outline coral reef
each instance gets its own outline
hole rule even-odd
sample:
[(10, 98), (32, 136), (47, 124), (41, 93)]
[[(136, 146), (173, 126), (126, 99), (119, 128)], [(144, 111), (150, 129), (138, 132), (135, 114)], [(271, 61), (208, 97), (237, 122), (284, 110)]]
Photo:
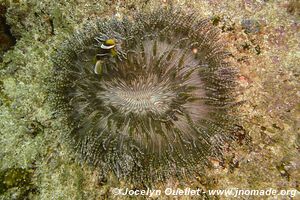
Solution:
[[(222, 150), (222, 159), (208, 159), (210, 165), (206, 167), (188, 184), (169, 180), (156, 185), (155, 188), (180, 187), (200, 188), (205, 191), (212, 189), (242, 188), (265, 189), (269, 188), (280, 189), (299, 189), (299, 116), (300, 111), (299, 104), (299, 25), (298, 2), (293, 0), (283, 0), (261, 1), (243, 0), (239, 1), (219, 0), (202, 1), (190, 0), (177, 1), (173, 0), (155, 0), (103, 1), (89, 0), (71, 1), (30, 0), (26, 1), (0, 1), (0, 5), (5, 8), (5, 13), (0, 12), (10, 33), (17, 40), (14, 45), (1, 52), (2, 60), (0, 64), (0, 168), (1, 174), (14, 169), (30, 170), (29, 181), (24, 181), (24, 186), (20, 186), (18, 181), (5, 189), (0, 199), (12, 199), (22, 193), (23, 188), (31, 188), (24, 198), (37, 199), (127, 199), (140, 197), (113, 196), (111, 188), (132, 187), (110, 175), (105, 179), (99, 179), (99, 172), (88, 165), (76, 162), (77, 157), (65, 137), (72, 132), (67, 122), (68, 118), (58, 111), (53, 111), (51, 103), (56, 101), (49, 93), (49, 78), (53, 78), (53, 66), (51, 57), (66, 39), (76, 30), (83, 30), (81, 26), (96, 18), (110, 18), (114, 16), (119, 19), (129, 16), (134, 12), (150, 11), (157, 7), (179, 6), (186, 14), (193, 8), (199, 16), (210, 19), (215, 28), (219, 29), (230, 53), (228, 60), (239, 71), (237, 79), (240, 87), (238, 101), (245, 102), (237, 107), (239, 116), (239, 126), (235, 127), (234, 135), (238, 139)], [(211, 196), (207, 198), (226, 198), (223, 196), (215, 197)], [(273, 198), (292, 198), (287, 196)]]

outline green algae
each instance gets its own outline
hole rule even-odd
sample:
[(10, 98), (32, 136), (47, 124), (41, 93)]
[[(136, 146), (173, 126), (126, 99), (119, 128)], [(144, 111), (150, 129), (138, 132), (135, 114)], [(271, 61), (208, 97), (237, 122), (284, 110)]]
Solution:
[[(31, 194), (31, 193), (35, 193), (36, 191), (35, 187), (32, 182), (33, 170), (31, 169), (14, 168), (10, 168), (0, 172), (0, 195), (2, 195), (6, 193), (7, 197), (12, 199), (28, 199)], [(9, 196), (9, 191), (15, 189), (17, 190)]]
[[(224, 37), (228, 42), (233, 61), (243, 77), (239, 77), (242, 87), (240, 99), (247, 103), (240, 105), (241, 121), (248, 139), (242, 140), (228, 151), (224, 162), (217, 162), (203, 174), (195, 184), (204, 189), (217, 189), (230, 187), (263, 189), (268, 187), (279, 188), (299, 188), (299, 161), (298, 150), (300, 142), (298, 137), (300, 112), (299, 105), (299, 65), (300, 61), (298, 45), (299, 19), (293, 1), (250, 1), (238, 3), (231, 1), (200, 1), (186, 0), (181, 3), (184, 8), (192, 7), (204, 16), (208, 17), (217, 16), (212, 22), (223, 31)], [(169, 6), (158, 1), (131, 0), (125, 3), (114, 3), (110, 1), (52, 1), (48, 0), (40, 1), (30, 0), (28, 1), (3, 1), (7, 8), (6, 21), (11, 28), (11, 32), (17, 39), (17, 43), (3, 55), (3, 61), (0, 65), (0, 136), (1, 153), (0, 168), (2, 173), (7, 169), (30, 169), (32, 162), (36, 163), (37, 168), (32, 172), (36, 178), (31, 180), (38, 190), (31, 195), (31, 199), (50, 199), (54, 197), (58, 199), (112, 199), (111, 188), (125, 186), (115, 181), (107, 180), (100, 184), (95, 171), (87, 166), (77, 164), (70, 148), (64, 143), (64, 135), (69, 131), (64, 122), (64, 117), (52, 110), (47, 88), (47, 81), (51, 76), (52, 65), (50, 61), (50, 55), (68, 36), (72, 32), (91, 16), (115, 16), (130, 15), (134, 10), (151, 9), (154, 5)], [(241, 22), (246, 19), (258, 20), (260, 27), (260, 33), (245, 34)], [(5, 191), (0, 195), (2, 199), (7, 199), (21, 186), (17, 185)], [(240, 48), (244, 43), (250, 44), (250, 50)], [(162, 183), (161, 188), (166, 187)]]

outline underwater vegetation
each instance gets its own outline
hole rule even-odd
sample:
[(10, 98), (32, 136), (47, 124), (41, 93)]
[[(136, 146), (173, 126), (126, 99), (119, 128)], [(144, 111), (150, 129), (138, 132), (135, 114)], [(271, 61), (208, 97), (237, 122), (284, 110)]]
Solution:
[(1, 196), (5, 192), (10, 189), (17, 189), (17, 195), (14, 196), (14, 199), (28, 199), (28, 197), (31, 193), (35, 193), (36, 191), (33, 184), (31, 182), (33, 171), (32, 169), (12, 168), (10, 168), (0, 172), (0, 192)]
[[(114, 196), (114, 188), (145, 189), (145, 186), (163, 191), (166, 187), (200, 189), (208, 194), (211, 189), (249, 188), (256, 189), (299, 190), (299, 138), (299, 96), (299, 14), (294, 0), (282, 1), (197, 1), (190, 0), (182, 1), (160, 0), (98, 1), (94, 0), (70, 1), (1, 1), (0, 15), (3, 23), (0, 31), (3, 41), (0, 46), (0, 107), (0, 157), (1, 199), (143, 199), (148, 197)], [(151, 162), (147, 162), (147, 155), (140, 157), (132, 157), (129, 150), (118, 157), (112, 154), (118, 147), (111, 145), (111, 149), (91, 152), (93, 142), (84, 144), (75, 135), (81, 133), (79, 127), (89, 130), (84, 136), (91, 138), (97, 134), (83, 122), (90, 122), (90, 127), (97, 123), (98, 117), (88, 121), (81, 117), (89, 115), (77, 110), (75, 103), (73, 110), (71, 100), (77, 86), (68, 71), (74, 71), (74, 61), (79, 63), (79, 58), (88, 46), (97, 48), (90, 56), (88, 68), (100, 83), (106, 78), (109, 62), (124, 63), (130, 55), (129, 50), (139, 50), (126, 46), (127, 36), (138, 34), (128, 32), (138, 29), (135, 22), (148, 23), (151, 27), (169, 24), (166, 20), (174, 22), (166, 32), (170, 35), (176, 32), (169, 30), (177, 26), (177, 34), (188, 22), (183, 22), (178, 26), (179, 16), (190, 17), (191, 21), (200, 21), (204, 18), (211, 21), (203, 24), (203, 31), (195, 26), (190, 33), (220, 30), (213, 43), (207, 35), (206, 44), (220, 44), (220, 51), (230, 51), (229, 55), (219, 59), (226, 63), (233, 76), (237, 77), (237, 88), (227, 89), (231, 99), (222, 106), (211, 106), (210, 112), (219, 113), (217, 108), (221, 107), (224, 112), (220, 114), (228, 120), (216, 125), (215, 121), (219, 121), (218, 117), (212, 118), (207, 113), (200, 116), (206, 119), (210, 119), (221, 131), (207, 131), (204, 137), (210, 144), (196, 147), (206, 154), (197, 155), (195, 149), (185, 160), (195, 157), (190, 163), (177, 159), (176, 155), (161, 157)], [(144, 158), (146, 165), (139, 167), (134, 166), (118, 167), (129, 173), (119, 172), (119, 182), (113, 171), (119, 163), (109, 158), (120, 159), (131, 163), (130, 159), (140, 163)], [(202, 84), (210, 85), (210, 80), (203, 80), (202, 76), (210, 76), (218, 71), (214, 67), (210, 74), (199, 73), (205, 99), (210, 96), (210, 89)], [(170, 13), (164, 9), (150, 14), (153, 9), (172, 7), (180, 7), (181, 12)], [(186, 48), (191, 42), (202, 41), (196, 38), (182, 43), (177, 49)], [(139, 176), (138, 170), (143, 169), (144, 174), (154, 168), (153, 175)], [(292, 195), (284, 196), (260, 198), (298, 199)], [(173, 45), (180, 40), (165, 36), (164, 41), (170, 40), (169, 44)], [(70, 65), (56, 64), (63, 58), (68, 59)], [(69, 45), (83, 39), (92, 38), (90, 42)], [(153, 19), (147, 19), (147, 16), (155, 16), (159, 25), (152, 25)], [(204, 129), (209, 130), (207, 123), (194, 122)], [(227, 197), (206, 195), (207, 199), (222, 199)], [(124, 32), (112, 24), (118, 24), (122, 27), (131, 26)], [(152, 183), (151, 179), (157, 179), (159, 183), (147, 184), (137, 182), (145, 181)], [(219, 144), (212, 141), (218, 133), (221, 139)], [(164, 164), (173, 157), (173, 168)], [(97, 110), (98, 106), (90, 105), (88, 112)], [(172, 20), (159, 16), (159, 12), (167, 16), (173, 16)], [(149, 35), (160, 32), (142, 29)], [(191, 48), (193, 55), (200, 52), (198, 48)], [(107, 29), (120, 35), (106, 34)], [(207, 106), (209, 102), (198, 101), (203, 106)], [(170, 143), (178, 149), (179, 142)], [(135, 12), (140, 12), (140, 16), (131, 17)], [(105, 135), (94, 143), (103, 142)], [(165, 195), (157, 198), (166, 199), (172, 198)], [(30, 175), (22, 181), (23, 173)], [(195, 11), (194, 16), (190, 16), (191, 9)], [(81, 146), (87, 153), (81, 154)], [(11, 177), (14, 171), (20, 175)], [(236, 75), (232, 72), (232, 68), (237, 69)], [(65, 44), (61, 45), (67, 38), (71, 38)], [(159, 53), (166, 50), (158, 47)], [(178, 34), (178, 38), (189, 37)], [(102, 28), (107, 23), (110, 28)], [(89, 93), (97, 93), (94, 88)], [(56, 103), (58, 107), (53, 107), (52, 103)], [(101, 156), (92, 156), (94, 152)], [(133, 183), (124, 183), (131, 179)], [(145, 152), (151, 151), (140, 147)], [(233, 102), (244, 102), (237, 105)], [(253, 199), (245, 196), (240, 198)], [(157, 44), (163, 44), (160, 39)], [(186, 150), (181, 154), (187, 155)], [(120, 157), (129, 154), (126, 158)], [(101, 174), (107, 177), (102, 179)]]
[(235, 71), (227, 61), (228, 55), (219, 34), (218, 30), (210, 25), (209, 21), (193, 14), (184, 14), (180, 11), (171, 9), (162, 9), (153, 12), (136, 14), (132, 18), (118, 19), (112, 18), (96, 19), (85, 25), (66, 41), (52, 58), (54, 65), (54, 91), (57, 107), (67, 116), (69, 125), (73, 130), (71, 134), (66, 137), (82, 162), (88, 163), (99, 169), (104, 177), (111, 173), (120, 180), (144, 182), (153, 182), (166, 179), (172, 176), (184, 177), (188, 175), (196, 175), (201, 167), (209, 164), (209, 158), (222, 156), (222, 148), (233, 138), (236, 121), (234, 114), (234, 110), (236, 103), (236, 94)]

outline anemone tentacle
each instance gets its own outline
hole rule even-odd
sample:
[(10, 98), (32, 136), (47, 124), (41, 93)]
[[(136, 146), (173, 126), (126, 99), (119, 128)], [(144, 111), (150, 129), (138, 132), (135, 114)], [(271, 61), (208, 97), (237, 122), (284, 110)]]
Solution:
[[(208, 156), (221, 156), (221, 147), (231, 136), (231, 131), (234, 124), (234, 117), (230, 115), (231, 104), (235, 102), (235, 72), (226, 61), (227, 54), (220, 39), (218, 31), (210, 25), (208, 20), (203, 19), (193, 14), (184, 14), (180, 11), (166, 10), (160, 10), (150, 13), (137, 14), (133, 19), (125, 19), (121, 21), (113, 19), (105, 21), (99, 19), (91, 23), (68, 40), (59, 51), (53, 60), (55, 64), (57, 84), (56, 90), (70, 122), (74, 128), (70, 136), (73, 145), (83, 161), (88, 162), (100, 168), (105, 172), (113, 172), (119, 179), (134, 180), (150, 179), (160, 180), (172, 175), (184, 175), (198, 171), (198, 167), (206, 163)], [(100, 56), (101, 66), (103, 70), (100, 76), (94, 72), (95, 56), (105, 49), (106, 53)], [(101, 49), (103, 41), (109, 39), (116, 40), (110, 48)], [(115, 49), (117, 55), (110, 54), (110, 49)]]

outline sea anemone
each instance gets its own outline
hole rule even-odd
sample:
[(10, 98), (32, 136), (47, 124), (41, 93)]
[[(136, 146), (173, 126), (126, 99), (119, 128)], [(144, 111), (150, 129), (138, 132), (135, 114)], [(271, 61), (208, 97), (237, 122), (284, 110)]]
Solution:
[(211, 26), (209, 20), (202, 19), (195, 14), (188, 14), (170, 9), (162, 9), (153, 12), (136, 14), (130, 18), (120, 20), (112, 18), (94, 20), (75, 33), (69, 40), (64, 43), (53, 58), (55, 74), (55, 89), (60, 107), (62, 107), (72, 131), (69, 135), (71, 145), (79, 155), (80, 160), (90, 164), (100, 169), (104, 176), (111, 172), (119, 179), (130, 181), (163, 180), (170, 176), (184, 176), (191, 173), (195, 173), (199, 167), (205, 165), (210, 157), (219, 157), (222, 153), (222, 147), (231, 137), (234, 120), (231, 113), (233, 109), (235, 100), (235, 72), (226, 61), (228, 54), (223, 46), (217, 29)]

